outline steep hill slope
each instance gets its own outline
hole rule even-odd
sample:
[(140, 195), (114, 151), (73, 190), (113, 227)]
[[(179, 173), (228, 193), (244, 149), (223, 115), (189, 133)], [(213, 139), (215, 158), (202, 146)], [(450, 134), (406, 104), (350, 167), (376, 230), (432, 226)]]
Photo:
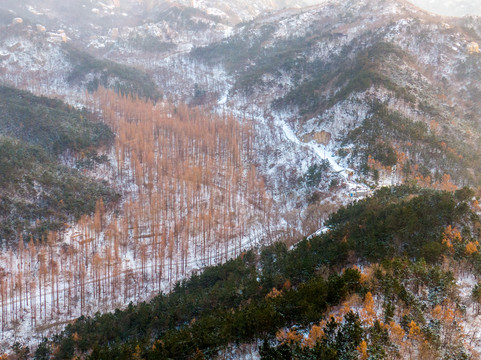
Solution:
[(0, 40), (0, 76), (3, 82), (19, 87), (31, 90), (37, 93), (61, 96), (70, 98), (71, 102), (80, 101), (86, 90), (91, 91), (97, 89), (99, 85), (110, 88), (122, 93), (127, 93), (145, 98), (156, 100), (160, 98), (161, 94), (157, 86), (143, 70), (123, 65), (95, 57), (83, 50), (84, 45), (75, 34), (79, 29), (62, 27), (58, 22), (48, 28), (38, 23), (20, 18), (16, 18), (18, 22), (12, 22), (16, 15), (7, 11), (4, 18), (9, 20), (0, 25), (2, 36)]
[(286, 8), (300, 8), (320, 3), (323, 1), (321, 0), (302, 0), (298, 1), (288, 0), (245, 0), (233, 2), (228, 2), (216, 0), (198, 0), (196, 1), (188, 0), (175, 1), (184, 5), (204, 10), (208, 13), (214, 14), (228, 20), (234, 24), (249, 21), (267, 12), (276, 11)]
[(91, 119), (91, 114), (73, 109), (60, 101), (34, 96), (29, 93), (2, 86), (0, 91), (0, 239), (4, 245), (5, 241), (15, 243), (21, 235), (28, 240), (32, 235), (37, 240), (45, 239), (50, 231), (64, 229), (66, 223), (94, 211), (97, 202), (101, 199), (107, 203), (115, 202), (119, 197), (108, 184), (90, 179), (79, 171), (61, 164), (60, 156), (79, 160), (78, 165), (98, 162), (106, 160), (98, 156), (96, 150), (100, 147), (110, 145), (113, 141), (113, 134), (107, 126)]
[[(183, 2), (92, 1), (83, 3), (59, 2), (4, 1), (0, 6), (0, 79), (38, 93), (60, 95), (79, 108), (86, 104), (116, 130), (117, 142), (108, 154), (111, 165), (103, 175), (117, 184), (125, 197), (120, 210), (105, 213), (97, 199), (117, 199), (111, 190), (57, 163), (76, 151), (79, 157), (66, 162), (82, 170), (102, 159), (93, 150), (109, 142), (105, 127), (81, 120), (91, 116), (58, 103), (14, 91), (5, 104), (16, 106), (3, 120), (3, 168), (7, 174), (18, 171), (19, 184), (5, 177), (4, 237), (18, 240), (19, 227), (40, 237), (97, 208), (95, 215), (51, 236), (47, 244), (33, 243), (31, 250), (0, 253), (6, 269), (2, 287), (2, 350), (15, 339), (34, 342), (76, 316), (126, 306), (130, 300), (148, 299), (192, 271), (223, 261), (266, 240), (283, 239), (290, 244), (319, 229), (333, 209), (369, 195), (380, 185), (407, 182), (451, 191), (465, 184), (480, 185), (480, 68), (481, 21), (477, 18), (439, 18), (401, 0), (324, 1), (308, 8), (283, 8), (284, 4), (259, 1), (250, 9), (242, 2), (199, 1)], [(340, 351), (360, 355), (365, 345), (371, 353), (376, 346), (375, 336), (382, 339), (378, 354), (410, 351), (413, 358), (429, 348), (435, 356), (463, 357), (463, 344), (449, 337), (462, 331), (450, 326), (437, 306), (459, 318), (458, 308), (468, 304), (477, 272), (477, 206), (469, 193), (438, 193), (405, 188), (379, 193), (376, 198), (338, 213), (332, 226), (337, 232), (303, 243), (281, 271), (269, 267), (288, 252), (281, 244), (263, 254), (245, 255), (248, 269), (234, 279), (244, 287), (220, 282), (200, 302), (215, 299), (222, 310), (189, 312), (175, 307), (166, 323), (157, 314), (170, 300), (161, 297), (159, 308), (133, 307), (118, 315), (121, 326), (109, 317), (81, 321), (59, 339), (60, 351), (70, 357), (76, 350), (102, 358), (125, 351), (124, 357), (192, 355), (198, 348), (211, 357), (230, 344), (269, 338), (262, 351), (265, 357), (333, 355)], [(338, 267), (382, 262), (374, 265), (377, 274), (395, 274), (394, 285), (383, 283), (376, 274), (366, 286), (352, 272), (343, 280), (325, 279), (326, 273), (340, 275)], [(290, 325), (302, 324), (301, 333), (307, 333), (329, 308), (337, 319), (328, 327), (322, 322), (314, 328), (331, 334), (311, 349), (299, 345), (299, 336)], [(347, 304), (355, 309), (363, 322), (354, 342), (345, 341), (345, 323), (359, 330), (359, 321), (341, 312)], [(475, 269), (467, 278), (449, 276), (467, 262)], [(353, 282), (357, 295), (332, 290), (345, 280)], [(377, 319), (386, 318), (375, 327), (367, 293), (375, 294)], [(472, 331), (477, 316), (467, 306), (463, 320)], [(384, 338), (400, 327), (404, 332), (390, 343)], [(453, 259), (455, 266), (439, 266), (441, 259)], [(16, 101), (23, 98), (32, 103), (31, 111)], [(109, 320), (99, 336), (94, 329), (105, 320)], [(318, 304), (308, 304), (314, 294), (322, 294)], [(117, 96), (104, 87), (134, 97)], [(466, 285), (455, 290), (453, 280)], [(21, 132), (12, 119), (24, 124)], [(423, 339), (433, 345), (423, 350)], [(473, 344), (480, 340), (471, 332)], [(420, 310), (433, 310), (424, 317)], [(335, 267), (324, 271), (327, 263)]]
[[(126, 358), (239, 358), (243, 353), (241, 344), (256, 341), (261, 346), (253, 351), (264, 359), (320, 358), (324, 359), (395, 358), (442, 358), (446, 356), (466, 359), (476, 355), (476, 351), (462, 341), (463, 323), (476, 315), (461, 311), (472, 304), (470, 296), (463, 295), (455, 281), (465, 270), (478, 274), (480, 256), (474, 228), (479, 223), (469, 189), (463, 189), (453, 194), (406, 187), (379, 190), (373, 197), (342, 209), (328, 220), (329, 233), (301, 241), (293, 250), (287, 250), (284, 244), (276, 244), (258, 252), (250, 251), (224, 265), (206, 269), (203, 274), (177, 285), (171, 294), (158, 296), (151, 302), (92, 318), (82, 318), (68, 327), (62, 335), (42, 344), (38, 354), (49, 354), (52, 346), (58, 350), (53, 356), (59, 359), (78, 354), (89, 354), (87, 359)], [(478, 349), (479, 337), (471, 344)], [(440, 266), (439, 261), (443, 256), (445, 265)], [(426, 211), (434, 207), (436, 212)]]
[(477, 184), (480, 123), (476, 120), (479, 106), (476, 96), (479, 90), (478, 70), (481, 60), (477, 43), (480, 37), (466, 26), (460, 26), (461, 20), (441, 19), (402, 1), (363, 1), (355, 2), (331, 1), (309, 9), (285, 11), (259, 19), (238, 28), (232, 36), (218, 43), (192, 50), (192, 57), (212, 66), (221, 64), (232, 77), (234, 83), (229, 93), (232, 103), (257, 103), (266, 111), (289, 122), (297, 136), (307, 143), (330, 141), (328, 149), (337, 153), (341, 163), (354, 169), (360, 177), (376, 180), (381, 177), (403, 181), (414, 179), (425, 185), (448, 186), (449, 180), (446, 174), (459, 185), (466, 181)]

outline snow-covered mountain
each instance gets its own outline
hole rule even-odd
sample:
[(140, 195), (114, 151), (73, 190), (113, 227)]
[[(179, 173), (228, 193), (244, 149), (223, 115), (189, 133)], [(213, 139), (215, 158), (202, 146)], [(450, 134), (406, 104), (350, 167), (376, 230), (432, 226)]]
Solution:
[(194, 48), (192, 56), (205, 64), (222, 65), (234, 81), (229, 93), (233, 103), (264, 104), (264, 109), (276, 117), (283, 117), (291, 124), (298, 137), (310, 142), (323, 132), (329, 133), (331, 140), (329, 148), (339, 155), (342, 163), (366, 174), (370, 172), (377, 178), (379, 172), (392, 179), (391, 171), (398, 171), (400, 177), (424, 179), (431, 183), (447, 181), (447, 175), (459, 182), (474, 178), (472, 172), (478, 173), (478, 162), (469, 156), (478, 149), (479, 122), (477, 120), (480, 58), (476, 24), (480, 22), (475, 18), (468, 21), (438, 18), (403, 1), (332, 1), (307, 9), (285, 11), (261, 18), (235, 29), (232, 36), (205, 48)]
[(85, 93), (102, 86), (152, 100), (167, 99), (175, 103), (186, 102), (192, 107), (201, 106), (219, 114), (231, 113), (254, 128), (252, 161), (275, 204), (272, 211), (280, 214), (274, 229), (299, 234), (317, 230), (328, 212), (334, 207), (365, 196), (380, 185), (406, 182), (446, 189), (467, 184), (478, 186), (481, 170), (481, 123), (479, 118), (481, 86), (481, 21), (478, 17), (446, 18), (433, 15), (403, 0), (268, 1), (225, 2), (212, 0), (198, 1), (41, 1), (7, 1), (0, 3), (0, 81), (38, 93), (58, 96), (77, 106), (85, 105)]
[[(249, 3), (264, 14), (249, 22), (235, 25), (236, 21), (212, 10), (226, 6), (226, 2), (196, 1), (183, 4), (162, 2), (91, 2), (79, 5), (91, 22), (66, 21), (71, 14), (62, 15), (70, 4), (44, 3), (35, 7), (27, 2), (12, 4), (2, 12), (4, 35), (0, 49), (3, 78), (10, 83), (40, 92), (53, 91), (60, 95), (74, 92), (80, 97), (83, 91), (101, 85), (128, 89), (144, 94), (165, 94), (174, 99), (231, 111), (255, 119), (259, 126), (259, 165), (275, 193), (284, 194), (286, 189), (299, 188), (299, 181), (314, 162), (329, 160), (331, 174), (316, 188), (327, 195), (332, 184), (366, 190), (363, 186), (414, 180), (434, 187), (446, 187), (468, 183), (475, 184), (480, 167), (477, 160), (480, 124), (477, 119), (480, 59), (479, 50), (481, 22), (478, 18), (440, 18), (402, 0), (361, 0), (356, 2), (335, 0), (308, 7), (273, 10), (293, 4), (268, 2)], [(156, 91), (142, 76), (152, 78), (161, 91)], [(305, 195), (296, 191), (292, 205)], [(247, 10), (247, 6), (237, 3), (228, 6)], [(91, 66), (79, 66), (86, 58)], [(128, 67), (118, 69), (117, 62)]]
[(298, 1), (288, 0), (257, 0), (253, 1), (249, 0), (242, 0), (230, 2), (219, 0), (181, 0), (176, 2), (186, 6), (188, 6), (200, 9), (210, 14), (218, 16), (221, 18), (226, 19), (235, 24), (236, 23), (252, 20), (258, 16), (267, 12), (275, 11), (286, 8), (301, 8), (320, 3), (324, 0), (302, 0)]
[[(313, 159), (329, 160), (333, 174), (347, 168), (341, 177), (331, 176), (317, 188), (327, 192), (331, 183), (348, 185), (347, 177), (372, 185), (414, 180), (437, 187), (476, 182), (477, 174), (481, 169), (477, 161), (480, 124), (477, 120), (480, 60), (479, 49), (481, 29), (479, 18), (440, 18), (402, 0), (356, 1), (335, 0), (303, 8), (287, 2), (249, 2), (250, 7), (240, 2), (229, 4), (214, 1), (164, 2), (146, 2), (123, 1), (76, 3), (43, 2), (32, 6), (28, 1), (7, 3), (2, 11), (3, 35), (0, 45), (0, 67), (4, 81), (39, 92), (53, 91), (59, 95), (77, 94), (100, 85), (127, 89), (150, 97), (163, 93), (174, 99), (231, 111), (255, 119), (259, 124), (260, 138), (269, 139), (259, 141), (259, 164), (276, 193), (298, 187), (298, 181), (312, 164)], [(75, 3), (87, 18), (77, 22), (67, 10)], [(157, 91), (142, 77), (151, 77), (161, 91)], [(255, 20), (235, 25), (238, 21), (249, 19), (261, 13)], [(290, 173), (289, 180), (280, 178), (281, 173)], [(230, 13), (240, 15), (238, 20), (230, 19)], [(127, 66), (119, 69), (117, 62)], [(304, 150), (292, 151), (292, 146)]]

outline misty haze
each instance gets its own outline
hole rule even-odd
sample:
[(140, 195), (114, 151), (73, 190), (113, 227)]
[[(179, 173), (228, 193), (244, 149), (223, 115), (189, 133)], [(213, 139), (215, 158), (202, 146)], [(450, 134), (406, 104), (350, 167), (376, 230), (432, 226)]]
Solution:
[(317, 359), (338, 360), (396, 359), (481, 359), (481, 1), (379, 0), (63, 0), (0, 0), (0, 359)]

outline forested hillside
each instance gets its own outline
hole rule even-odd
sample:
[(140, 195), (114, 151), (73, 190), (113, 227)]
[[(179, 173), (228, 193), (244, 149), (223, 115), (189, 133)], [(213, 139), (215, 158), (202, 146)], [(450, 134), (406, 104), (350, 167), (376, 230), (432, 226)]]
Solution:
[[(3, 86), (0, 89), (0, 238), (4, 242), (16, 242), (21, 235), (28, 240), (31, 236), (39, 240), (46, 238), (48, 231), (62, 230), (67, 222), (78, 220), (81, 215), (92, 213), (100, 199), (109, 204), (118, 200), (118, 194), (106, 183), (89, 178), (80, 171), (82, 164), (106, 161), (105, 158), (97, 156), (97, 148), (110, 146), (115, 138), (109, 127), (95, 120), (94, 115), (88, 112), (76, 110), (60, 101), (35, 96), (30, 93)], [(78, 161), (76, 170), (61, 164), (60, 157), (66, 157)]]
[[(5, 142), (3, 158), (5, 164), (4, 193), (16, 201), (21, 195), (25, 204), (13, 203), (5, 211), (5, 231), (12, 229), (7, 249), (0, 257), (7, 270), (0, 279), (1, 314), (0, 321), (2, 332), (16, 338), (18, 334), (30, 334), (38, 339), (81, 315), (93, 315), (100, 309), (111, 311), (131, 302), (150, 298), (157, 293), (170, 290), (175, 282), (206, 266), (228, 260), (256, 244), (280, 236), (269, 227), (277, 215), (263, 183), (252, 163), (253, 131), (248, 121), (241, 123), (229, 114), (214, 115), (205, 110), (164, 102), (148, 101), (101, 88), (86, 99), (89, 110), (75, 110), (58, 101), (35, 97), (25, 92), (8, 89), (14, 98), (7, 102), (9, 108), (16, 108), (5, 119), (14, 119), (19, 124), (30, 121), (28, 109), (39, 115), (37, 122), (21, 131), (15, 127), (17, 138)], [(63, 149), (62, 127), (71, 127), (69, 146)], [(31, 101), (23, 116), (19, 102), (22, 97)], [(58, 139), (47, 141), (49, 135), (58, 134)], [(102, 119), (102, 124), (86, 119)]]
[(468, 295), (460, 295), (457, 280), (460, 274), (473, 273), (477, 279), (480, 269), (478, 204), (473, 200), (473, 192), (466, 188), (453, 193), (434, 191), (405, 186), (394, 188), (383, 188), (372, 197), (343, 208), (329, 218), (327, 233), (302, 241), (290, 250), (282, 243), (247, 252), (223, 265), (207, 268), (202, 274), (177, 284), (170, 294), (160, 295), (151, 301), (108, 314), (80, 318), (68, 327), (62, 335), (42, 344), (37, 353), (37, 358), (47, 358), (48, 353), (59, 359), (82, 355), (89, 359), (156, 358), (214, 358), (226, 349), (241, 348), (240, 344), (253, 343), (259, 344), (259, 355), (264, 359), (318, 358), (333, 359), (402, 358), (469, 358), (472, 350), (461, 339), (470, 329), (462, 327), (479, 298), (477, 286), (468, 289)]
[(478, 101), (472, 97), (479, 93), (479, 36), (476, 32), (478, 19), (441, 19), (404, 1), (365, 1), (329, 1), (319, 6), (266, 15), (236, 28), (231, 36), (203, 47), (195, 47), (190, 54), (192, 60), (213, 67), (220, 66), (226, 71), (233, 85), (227, 90), (232, 103), (240, 103), (254, 114), (259, 112), (258, 107), (275, 118), (286, 122), (304, 145), (317, 144), (337, 157), (338, 163), (353, 170), (360, 179), (374, 183), (393, 180), (397, 182), (415, 181), (422, 186), (445, 188), (468, 183), (477, 186), (479, 179), (479, 140)]
[(403, 0), (242, 0), (234, 2), (215, 0), (65, 0), (0, 0), (0, 285), (0, 354), (5, 358), (72, 359), (257, 358), (272, 359), (475, 359), (481, 356), (479, 256), (481, 153), (481, 18), (440, 17)]
[[(163, 97), (158, 85), (152, 79), (152, 74), (139, 67), (135, 67), (101, 58), (95, 56), (77, 42), (71, 42), (64, 30), (47, 31), (44, 25), (31, 23), (20, 18), (22, 22), (15, 27), (10, 23), (0, 25), (2, 36), (0, 40), (0, 73), (2, 81), (15, 87), (29, 90), (39, 94), (54, 95), (59, 97), (82, 102), (85, 91), (93, 92), (100, 86), (112, 89), (121, 94), (128, 94), (146, 99), (158, 100)], [(141, 39), (134, 40), (136, 46), (141, 46)]]
[[(149, 75), (138, 69), (130, 67), (106, 60), (99, 59), (68, 44), (63, 47), (67, 58), (73, 67), (67, 78), (68, 83), (73, 85), (82, 84), (90, 92), (96, 91), (100, 86), (112, 89), (118, 93), (128, 95), (137, 96), (149, 100), (157, 101), (161, 96), (156, 84), (151, 79)], [(137, 46), (142, 46), (140, 41), (136, 41)]]

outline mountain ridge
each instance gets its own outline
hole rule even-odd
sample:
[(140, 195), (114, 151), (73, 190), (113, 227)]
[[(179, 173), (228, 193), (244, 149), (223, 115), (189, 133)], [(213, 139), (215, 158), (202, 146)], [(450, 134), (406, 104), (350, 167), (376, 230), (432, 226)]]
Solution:
[[(405, 40), (414, 39), (413, 35), (406, 34), (406, 28), (411, 28), (413, 32), (426, 31), (424, 35), (427, 40), (429, 32), (432, 38), (441, 35), (434, 30), (428, 30), (431, 25), (437, 27), (437, 31), (454, 34), (458, 30), (430, 15), (425, 19), (427, 12), (421, 11), (422, 18), (410, 18), (414, 14), (418, 14), (418, 10), (414, 7), (409, 7), (407, 13), (399, 13), (398, 8), (405, 9), (406, 2), (399, 2), (385, 2), (388, 6), (371, 2), (361, 3), (371, 5), (365, 9), (365, 13), (377, 14), (368, 21), (368, 27), (364, 26), (357, 35), (356, 16), (345, 20), (345, 30), (335, 20), (331, 20), (335, 27), (324, 26), (324, 30), (317, 30), (314, 16), (311, 23), (314, 27), (311, 33), (318, 31), (326, 33), (326, 30), (332, 33), (337, 31), (335, 36), (312, 41), (312, 37), (306, 41), (309, 37), (304, 34), (308, 25), (304, 22), (302, 32), (297, 34), (296, 43), (304, 41), (306, 43), (296, 47), (292, 45), (294, 41), (280, 35), (279, 30), (269, 30), (268, 25), (274, 29), (279, 28), (277, 18), (271, 18), (270, 22), (263, 19), (258, 21), (257, 25), (247, 25), (244, 29), (238, 30), (238, 39), (246, 39), (251, 33), (255, 44), (263, 44), (264, 50), (260, 51), (259, 45), (255, 48), (245, 40), (240, 40), (240, 44), (247, 44), (246, 55), (250, 50), (254, 54), (268, 54), (268, 58), (262, 59), (263, 55), (232, 64), (236, 71), (233, 75), (237, 82), (230, 94), (235, 98), (245, 95), (249, 98), (249, 93), (254, 94), (251, 98), (266, 98), (267, 103), (282, 104), (282, 97), (272, 98), (271, 85), (263, 82), (263, 76), (273, 84), (284, 76), (283, 82), (287, 85), (287, 89), (282, 92), (292, 99), (296, 96), (300, 96), (300, 101), (306, 101), (305, 94), (293, 92), (301, 89), (292, 89), (292, 74), (291, 70), (282, 70), (282, 67), (291, 66), (301, 59), (301, 66), (306, 67), (307, 72), (295, 75), (310, 94), (312, 100), (327, 99), (327, 103), (317, 116), (321, 118), (323, 113), (341, 103), (352, 94), (357, 95), (369, 89), (374, 95), (379, 87), (385, 92), (391, 93), (391, 102), (398, 97), (403, 111), (416, 122), (422, 116), (429, 116), (429, 110), (439, 115), (444, 112), (446, 116), (454, 111), (459, 113), (461, 106), (457, 109), (446, 107), (444, 102), (438, 100), (437, 97), (443, 97), (442, 89), (437, 82), (443, 81), (460, 82), (474, 80), (476, 76), (471, 76), (467, 73), (462, 75), (455, 75), (468, 61), (479, 61), (476, 53), (470, 54), (470, 46), (475, 47), (474, 38), (461, 29), (457, 36), (463, 41), (465, 45), (460, 45), (459, 40), (453, 41), (453, 45), (446, 46), (442, 49), (436, 49), (439, 45), (429, 48), (424, 44), (407, 44)], [(382, 41), (393, 44), (408, 56), (397, 64), (387, 57), (385, 63), (374, 66), (376, 74), (364, 66), (371, 64), (368, 58), (366, 63), (356, 65), (356, 56), (364, 51), (368, 51), (369, 46)], [(302, 103), (300, 107), (291, 107), (292, 121), (300, 132), (300, 137), (306, 136), (308, 132), (318, 131), (311, 126), (307, 130), (302, 117), (311, 112)], [(195, 49), (193, 54), (202, 60), (202, 52), (215, 59), (216, 54), (229, 46), (233, 48), (239, 47), (234, 36), (218, 45), (214, 44), (206, 48)], [(354, 73), (342, 75), (351, 78), (347, 84), (342, 82), (342, 77), (332, 72), (336, 65), (336, 55), (345, 64), (354, 63)], [(328, 8), (336, 4), (333, 14), (340, 13), (345, 14), (345, 7), (342, 2), (328, 3), (307, 11), (326, 14)], [(408, 100), (407, 94), (414, 93), (419, 98), (430, 95), (420, 104)], [(326, 47), (326, 41), (328, 45), (324, 53), (312, 51), (312, 47)], [(312, 75), (316, 72), (324, 73), (323, 77), (312, 80)], [(291, 54), (282, 52), (284, 48), (297, 49)], [(353, 65), (340, 65), (340, 72), (346, 72), (346, 68)], [(353, 76), (361, 70), (367, 72), (361, 75), (357, 79)], [(366, 96), (365, 102), (370, 103), (375, 97)], [(357, 11), (357, 16), (361, 18), (370, 17)], [(464, 101), (465, 95), (455, 94), (461, 99), (460, 104)], [(284, 56), (284, 64), (279, 62), (279, 56)], [(313, 122), (316, 115), (305, 120)], [(316, 98), (315, 91), (323, 91)], [(216, 61), (223, 63), (222, 55)], [(259, 33), (260, 29), (266, 29), (266, 33)], [(333, 140), (339, 135), (333, 133)], [(230, 61), (231, 57), (227, 51), (227, 57)], [(472, 82), (469, 86), (475, 86), (476, 82)], [(243, 95), (235, 95), (237, 90)], [(276, 111), (275, 107), (268, 111)], [(349, 8), (351, 4), (344, 3)], [(375, 32), (370, 34), (370, 28)], [(328, 81), (325, 86), (322, 81)], [(424, 88), (422, 92), (416, 89)], [(300, 14), (292, 17), (299, 18)], [(443, 44), (443, 40), (436, 43)], [(406, 63), (408, 57), (412, 58)], [(300, 112), (301, 118), (296, 114)], [(428, 109), (433, 106), (432, 110)]]
[[(477, 267), (477, 202), (463, 185), (480, 186), (481, 130), (479, 96), (481, 89), (481, 20), (477, 17), (438, 17), (403, 0), (357, 1), (338, 0), (298, 9), (291, 8), (253, 15), (259, 8), (232, 15), (214, 11), (216, 2), (168, 4), (122, 2), (92, 2), (78, 6), (75, 14), (65, 12), (67, 1), (48, 13), (46, 6), (23, 1), (0, 13), (0, 80), (38, 94), (61, 97), (76, 108), (86, 107), (116, 130), (116, 140), (104, 153), (109, 169), (99, 174), (118, 186), (123, 197), (116, 208), (106, 210), (98, 203), (91, 219), (83, 217), (81, 222), (69, 219), (71, 228), (57, 232), (44, 249), (37, 243), (39, 253), (60, 255), (62, 267), (67, 254), (80, 254), (72, 273), (43, 273), (39, 280), (53, 300), (39, 300), (45, 307), (40, 328), (47, 327), (45, 335), (61, 328), (69, 313), (82, 314), (123, 307), (137, 294), (142, 300), (214, 262), (222, 262), (244, 250), (276, 240), (295, 245), (305, 235), (329, 231), (324, 226), (330, 212), (368, 196), (385, 185), (408, 184), (413, 193), (390, 202), (398, 190), (381, 190), (375, 197), (338, 212), (334, 217), (352, 216), (343, 236), (330, 235), (349, 265), (378, 267), (392, 276), (400, 294), (375, 293), (375, 288), (387, 291), (379, 277), (371, 276), (378, 326), (364, 327), (351, 314), (348, 322), (340, 309), (350, 303), (364, 321), (366, 290), (332, 301), (336, 337), (345, 335), (344, 321), (385, 338), (389, 321), (382, 320), (384, 306), (389, 309), (389, 299), (403, 297), (402, 283), (412, 304), (420, 306), (430, 300), (408, 279), (390, 272), (401, 268), (416, 276), (430, 293), (444, 280), (449, 301), (456, 301), (453, 292), (462, 293), (463, 304), (476, 305), (469, 295), (477, 281), (477, 270), (467, 270), (467, 277), (440, 268), (439, 254), (473, 260), (473, 268)], [(470, 206), (474, 222), (447, 221), (435, 229), (419, 247), (400, 235), (382, 238), (386, 218), (404, 231), (428, 213), (429, 203), (444, 211), (449, 202), (449, 220)], [(422, 318), (415, 306), (409, 316), (395, 318), (405, 335), (412, 330), (422, 337), (407, 338), (414, 347), (423, 336), (445, 336), (433, 330), (441, 317), (438, 306), (457, 314), (452, 302), (429, 302), (430, 315)], [(302, 302), (305, 316), (318, 316), (303, 299), (305, 294), (287, 283), (288, 278), (254, 291), (261, 306), (289, 306), (289, 295)], [(295, 324), (275, 323), (261, 353), (271, 357), (315, 351), (288, 341), (289, 336), (297, 338)], [(166, 356), (171, 356), (183, 335), (188, 343), (200, 344), (191, 330), (220, 319), (191, 317), (167, 334)], [(394, 259), (391, 265), (368, 263), (369, 253), (356, 262), (348, 257), (356, 251), (381, 252), (392, 239), (399, 257), (409, 254), (409, 259)], [(41, 335), (25, 329), (25, 322), (9, 324), (8, 312), (2, 319), (4, 345), (16, 337), (35, 344)], [(215, 121), (225, 148), (216, 149), (216, 140), (207, 142), (207, 156), (199, 156), (200, 123), (212, 125)], [(213, 164), (193, 166), (187, 160), (192, 152), (197, 160), (225, 154), (229, 148), (223, 169), (229, 170), (228, 177), (216, 179)], [(88, 335), (77, 336), (73, 330), (63, 340), (62, 351), (90, 351)], [(8, 305), (22, 307), (22, 285), (6, 289), (5, 296), (14, 298)], [(13, 267), (23, 261), (23, 252), (13, 249), (12, 271), (6, 275), (13, 285), (18, 274)], [(162, 345), (139, 340), (140, 355), (162, 350)], [(308, 289), (329, 286), (318, 263), (318, 280), (302, 285)], [(185, 206), (190, 200), (203, 215), (191, 221)], [(97, 158), (77, 162), (53, 159), (83, 169)], [(162, 144), (170, 144), (181, 161), (171, 161)], [(422, 197), (415, 185), (442, 190)], [(478, 318), (469, 308), (464, 323), (471, 326)], [(435, 263), (427, 265), (413, 258), (417, 252)], [(229, 187), (227, 179), (233, 179), (238, 192), (221, 193)], [(364, 357), (359, 341), (348, 352)], [(34, 323), (38, 315), (25, 310), (22, 315)], [(305, 255), (315, 256), (305, 242), (300, 243)], [(426, 212), (414, 217), (412, 208), (420, 205)], [(238, 289), (222, 295), (238, 301)], [(339, 340), (336, 346), (317, 349), (342, 349), (348, 343)], [(273, 252), (273, 258), (285, 253), (282, 243)], [(257, 354), (261, 337), (250, 337)], [(49, 318), (61, 320), (57, 328), (49, 328)], [(90, 326), (92, 319), (80, 318), (78, 326)], [(227, 136), (234, 123), (239, 132), (235, 137)], [(202, 194), (189, 199), (194, 184)], [(126, 310), (145, 314), (143, 305)], [(381, 219), (357, 216), (371, 211)], [(164, 202), (161, 211), (154, 200), (158, 195)], [(6, 142), (7, 150), (24, 143)], [(366, 334), (366, 347), (377, 346)], [(334, 278), (343, 276), (336, 267), (331, 273)], [(66, 295), (81, 290), (81, 299)], [(112, 248), (117, 260), (124, 256), (128, 261), (112, 261)], [(196, 244), (183, 241), (190, 233)], [(180, 207), (186, 211), (182, 215), (172, 212)], [(233, 221), (240, 218), (250, 219), (243, 224)], [(222, 314), (228, 319), (235, 315), (228, 311)], [(239, 160), (239, 151), (245, 155), (245, 163)], [(230, 339), (221, 346), (233, 347)], [(245, 317), (243, 308), (235, 316)], [(206, 353), (214, 357), (216, 347)], [(229, 334), (236, 334), (227, 322)], [(93, 301), (86, 311), (84, 302)], [(24, 154), (35, 152), (28, 146)], [(208, 188), (212, 195), (203, 198)]]

